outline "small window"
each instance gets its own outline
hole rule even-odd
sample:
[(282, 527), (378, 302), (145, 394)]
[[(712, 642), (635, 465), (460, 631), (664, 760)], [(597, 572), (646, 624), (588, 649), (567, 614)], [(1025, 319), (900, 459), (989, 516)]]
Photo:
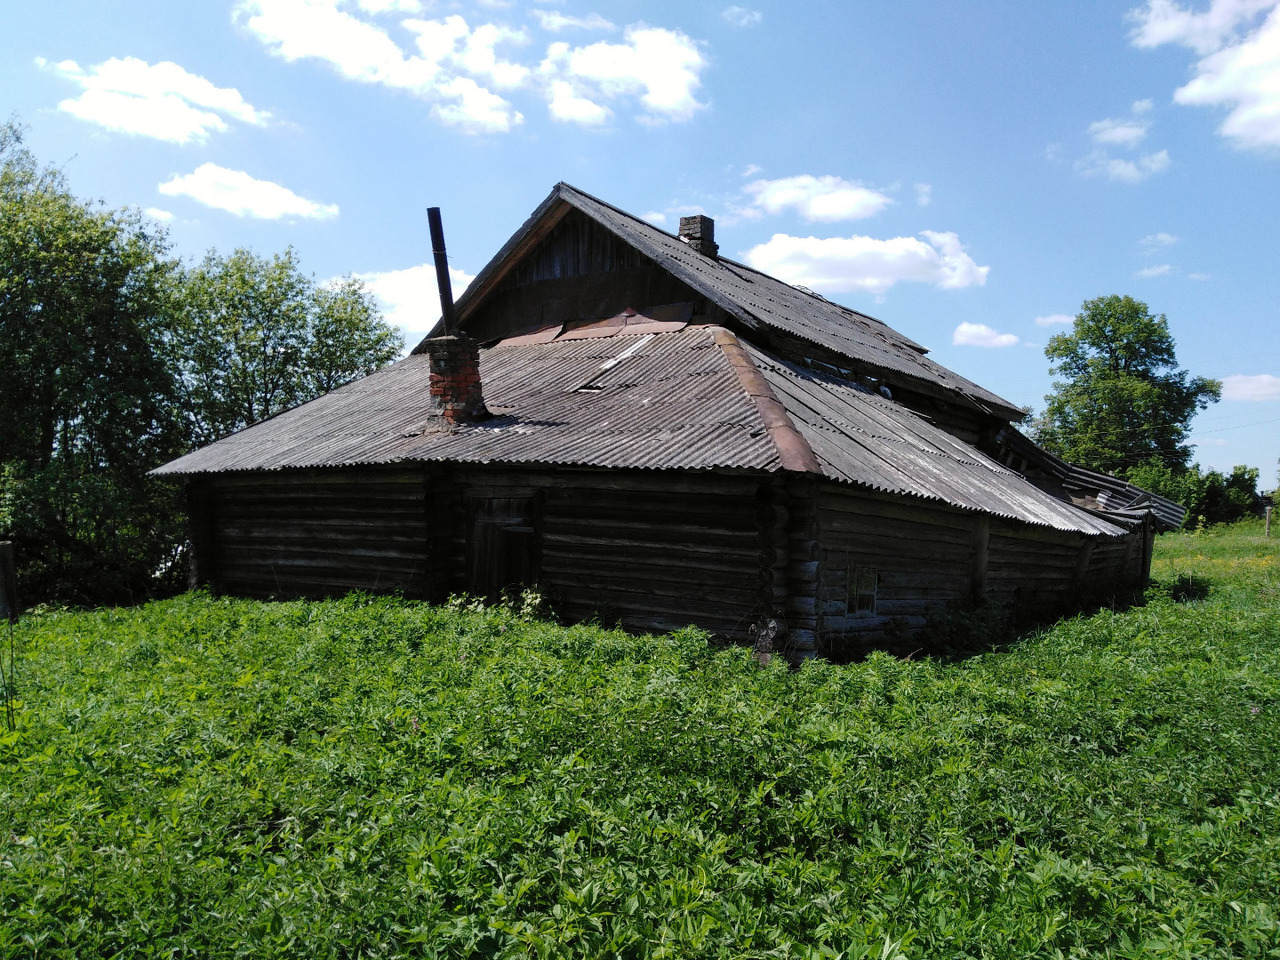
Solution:
[(876, 611), (876, 604), (878, 581), (878, 569), (871, 567), (859, 565), (850, 568), (849, 575), (848, 612), (852, 615), (874, 615)]

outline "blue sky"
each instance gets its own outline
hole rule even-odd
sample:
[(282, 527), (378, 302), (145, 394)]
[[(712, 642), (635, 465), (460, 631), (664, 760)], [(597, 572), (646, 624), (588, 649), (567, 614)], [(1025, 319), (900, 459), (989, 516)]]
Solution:
[(1264, 488), (1274, 486), (1280, 449), (1280, 0), (1153, 0), (1112, 3), (808, 2), (448, 2), (444, 0), (114, 0), (46, 0), (0, 7), (0, 111), (28, 125), (27, 144), (42, 160), (62, 166), (78, 196), (139, 208), (167, 224), (176, 252), (188, 260), (245, 245), (265, 254), (293, 245), (316, 277), (361, 275), (413, 343), (438, 316), (424, 208), (441, 205), (457, 284), (476, 273), (560, 179), (671, 230), (682, 213), (714, 216), (721, 251), (882, 319), (930, 348), (935, 359), (1017, 403), (1041, 407), (1051, 381), (1042, 345), (1091, 297), (1128, 293), (1168, 316), (1183, 367), (1225, 381), (1224, 398), (1195, 419), (1196, 460), (1206, 466), (1256, 465)]

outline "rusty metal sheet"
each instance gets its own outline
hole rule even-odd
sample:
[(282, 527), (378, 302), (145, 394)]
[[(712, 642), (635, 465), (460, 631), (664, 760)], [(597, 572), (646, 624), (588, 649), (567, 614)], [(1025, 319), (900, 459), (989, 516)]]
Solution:
[(481, 373), (487, 402), (503, 415), (450, 429), (426, 414), (429, 370), (424, 355), (413, 355), (377, 373), (165, 465), (155, 472), (169, 474), (332, 466), (403, 461), (518, 462), (674, 469), (778, 469), (778, 456), (752, 401), (704, 326), (673, 333), (496, 346), (481, 352)]

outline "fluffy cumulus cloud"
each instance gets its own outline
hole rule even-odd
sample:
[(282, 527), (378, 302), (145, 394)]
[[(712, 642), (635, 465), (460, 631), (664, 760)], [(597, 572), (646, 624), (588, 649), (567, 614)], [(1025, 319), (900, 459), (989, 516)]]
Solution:
[(166, 61), (154, 64), (132, 57), (110, 59), (86, 70), (72, 60), (51, 64), (39, 57), (36, 62), (81, 87), (82, 93), (61, 103), (59, 108), (81, 119), (115, 131), (139, 135), (180, 144), (205, 141), (210, 134), (228, 130), (228, 120), (259, 126), (266, 124), (271, 115), (250, 105), (236, 89), (219, 87), (203, 77), (190, 73), (175, 63)]
[(958, 346), (974, 346), (988, 348), (1000, 348), (1013, 346), (1019, 343), (1019, 337), (1009, 333), (1001, 333), (986, 325), (978, 323), (962, 322), (956, 328), (953, 333), (952, 344)]
[(744, 256), (747, 263), (784, 280), (822, 292), (836, 293), (858, 291), (881, 295), (898, 282), (907, 281), (927, 283), (947, 289), (984, 285), (990, 268), (978, 265), (963, 249), (956, 234), (925, 231), (918, 237), (897, 237), (883, 240), (859, 235), (832, 238), (798, 237), (780, 233), (747, 251)]
[(1280, 377), (1268, 374), (1257, 375), (1232, 375), (1223, 378), (1222, 399), (1232, 401), (1280, 401)]
[(688, 121), (705, 105), (696, 96), (707, 61), (696, 43), (684, 33), (663, 28), (635, 25), (625, 29), (622, 44), (603, 41), (576, 48), (565, 42), (552, 43), (538, 70), (546, 85), (551, 113), (555, 119), (590, 124), (601, 123), (609, 114), (606, 101), (636, 98), (643, 109), (638, 118), (645, 122)]
[(857, 183), (832, 176), (815, 176), (807, 174), (771, 180), (759, 179), (745, 185), (744, 190), (750, 198), (754, 211), (772, 214), (793, 210), (809, 221), (835, 221), (861, 219), (873, 216), (893, 201), (886, 195)]
[[(432, 19), (403, 15), (421, 6), (394, 0), (362, 0), (357, 6), (337, 0), (239, 0), (237, 20), (275, 54), (287, 60), (316, 59), (327, 63), (345, 78), (405, 90), (430, 101), (436, 119), (470, 133), (507, 133), (525, 120), (511, 99), (519, 90), (543, 98), (553, 119), (588, 126), (603, 124), (612, 117), (619, 101), (630, 99), (639, 104), (641, 121), (688, 121), (702, 105), (695, 97), (707, 62), (695, 42), (681, 32), (636, 24), (625, 29), (622, 43), (600, 42), (576, 46), (558, 40), (549, 44), (542, 55), (533, 50), (528, 32), (497, 23), (472, 24), (459, 14)], [(571, 16), (557, 11), (535, 10), (532, 14), (541, 30), (554, 34), (572, 30), (616, 30), (615, 25), (598, 14)], [(395, 33), (412, 36), (412, 47), (403, 47), (376, 15), (384, 18), (397, 13)]]
[(170, 197), (186, 196), (206, 206), (244, 217), (275, 219), (290, 217), (321, 219), (336, 217), (340, 211), (336, 205), (319, 203), (303, 197), (274, 182), (256, 179), (245, 172), (233, 170), (206, 162), (189, 174), (181, 176), (175, 175), (158, 186), (159, 192)]
[(276, 55), (287, 60), (316, 59), (327, 62), (345, 78), (406, 90), (432, 101), (436, 118), (470, 133), (506, 132), (524, 120), (518, 109), (491, 89), (512, 89), (528, 81), (529, 68), (499, 56), (498, 45), (525, 43), (524, 33), (488, 23), (472, 29), (460, 15), (432, 21), (409, 18), (399, 24), (414, 35), (417, 52), (408, 55), (382, 27), (340, 8), (337, 0), (244, 0), (237, 10), (242, 25)]
[[(406, 337), (406, 342), (411, 348), (432, 328), (440, 315), (440, 304), (434, 263), (426, 263), (399, 270), (365, 273), (356, 275), (376, 297), (388, 322), (400, 328)], [(462, 270), (450, 267), (450, 279), (455, 300), (475, 277)]]
[(733, 26), (743, 28), (757, 25), (761, 23), (764, 15), (761, 11), (734, 5), (722, 10), (722, 17)]
[(1135, 25), (1131, 39), (1135, 46), (1149, 48), (1172, 43), (1190, 48), (1198, 57), (1192, 79), (1174, 92), (1174, 101), (1179, 104), (1225, 108), (1228, 113), (1218, 132), (1239, 147), (1270, 149), (1280, 147), (1280, 4), (1275, 0), (1212, 0), (1207, 10), (1195, 11), (1170, 0), (1148, 0), (1147, 5), (1129, 14)]
[(1050, 315), (1039, 316), (1034, 319), (1034, 323), (1039, 326), (1045, 327), (1056, 326), (1073, 326), (1075, 318), (1073, 316), (1064, 314), (1052, 314)]

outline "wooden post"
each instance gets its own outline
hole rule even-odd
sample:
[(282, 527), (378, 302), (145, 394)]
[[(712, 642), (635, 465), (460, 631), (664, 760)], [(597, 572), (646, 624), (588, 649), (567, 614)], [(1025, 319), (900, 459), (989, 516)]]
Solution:
[(7, 665), (5, 661), (5, 651), (0, 647), (0, 685), (3, 689), (3, 695), (6, 729), (11, 733), (16, 730), (16, 660), (14, 638), (14, 626), (19, 616), (14, 545), (9, 541), (0, 542), (0, 615), (8, 621), (8, 638)]
[(1269, 538), (1272, 512), (1272, 506), (1268, 504), (1265, 508), (1265, 537)]
[(0, 545), (0, 618), (7, 619), (10, 624), (17, 622), (20, 610), (17, 595), (16, 564), (14, 546), (11, 541), (2, 541)]

